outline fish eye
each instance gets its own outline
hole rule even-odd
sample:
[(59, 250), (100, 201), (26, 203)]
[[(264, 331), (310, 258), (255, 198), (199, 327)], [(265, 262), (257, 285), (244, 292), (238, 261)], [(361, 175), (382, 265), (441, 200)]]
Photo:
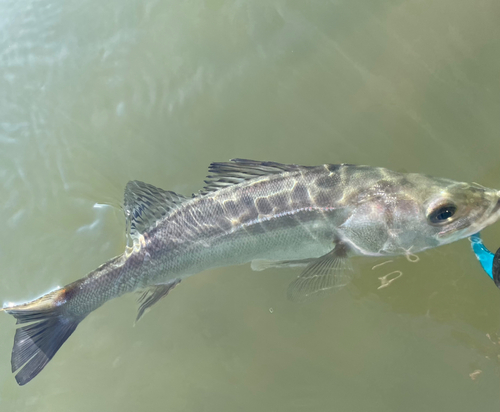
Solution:
[(450, 221), (457, 211), (457, 207), (453, 204), (449, 203), (444, 205), (440, 205), (429, 213), (428, 216), (429, 221), (433, 224), (443, 224)]

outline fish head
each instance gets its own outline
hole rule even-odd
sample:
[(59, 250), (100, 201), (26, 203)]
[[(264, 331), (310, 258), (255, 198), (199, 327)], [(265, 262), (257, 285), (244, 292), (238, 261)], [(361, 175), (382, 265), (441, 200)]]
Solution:
[(500, 191), (484, 187), (475, 183), (472, 184), (414, 174), (409, 174), (405, 179), (407, 185), (399, 185), (401, 189), (397, 195), (395, 215), (399, 217), (393, 223), (399, 230), (400, 236), (392, 245), (397, 248), (412, 248), (412, 252), (415, 252), (453, 242), (469, 236), (480, 231), (500, 219)]
[(474, 183), (449, 182), (445, 181), (444, 186), (439, 190), (439, 185), (435, 185), (433, 191), (423, 203), (423, 210), (428, 230), (439, 245), (450, 243), (469, 236), (480, 231), (500, 219), (500, 191), (487, 188)]
[(390, 177), (379, 180), (375, 183), (367, 182), (365, 187), (356, 194), (349, 216), (340, 227), (341, 234), (348, 239), (362, 254), (385, 255), (395, 255), (409, 253), (417, 253), (424, 250), (453, 242), (469, 236), (496, 222), (500, 217), (500, 191), (490, 189), (474, 183), (466, 183), (418, 174), (406, 174), (392, 173)]

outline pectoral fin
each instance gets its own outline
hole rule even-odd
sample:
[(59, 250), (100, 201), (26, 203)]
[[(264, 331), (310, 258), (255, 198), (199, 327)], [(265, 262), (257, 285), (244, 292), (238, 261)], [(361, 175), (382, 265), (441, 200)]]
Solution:
[(147, 309), (148, 309), (162, 298), (166, 296), (172, 288), (173, 289), (179, 282), (180, 284), (180, 279), (177, 279), (172, 282), (167, 284), (153, 286), (149, 288), (144, 292), (143, 292), (138, 301), (140, 305), (138, 311), (136, 322), (142, 317)]
[(352, 270), (345, 245), (338, 243), (332, 251), (325, 255), (310, 262), (302, 273), (289, 287), (287, 293), (288, 298), (294, 301), (302, 301), (311, 296), (317, 296), (326, 292), (335, 292), (348, 284), (353, 275)]

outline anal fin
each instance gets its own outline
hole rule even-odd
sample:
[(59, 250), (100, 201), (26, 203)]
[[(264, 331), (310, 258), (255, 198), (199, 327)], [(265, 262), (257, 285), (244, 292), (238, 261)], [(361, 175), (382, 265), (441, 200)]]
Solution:
[(318, 258), (309, 263), (302, 273), (295, 281), (290, 284), (287, 293), (288, 298), (293, 301), (302, 301), (311, 296), (317, 296), (326, 292), (333, 292), (337, 291), (349, 283), (353, 276), (352, 269), (347, 253), (347, 247), (341, 243), (337, 243), (334, 249), (325, 255)]
[(140, 305), (138, 311), (136, 322), (140, 320), (140, 319), (149, 308), (156, 303), (162, 298), (166, 296), (181, 280), (176, 278), (175, 280), (167, 284), (157, 285), (149, 287), (146, 291), (143, 292), (138, 301)]

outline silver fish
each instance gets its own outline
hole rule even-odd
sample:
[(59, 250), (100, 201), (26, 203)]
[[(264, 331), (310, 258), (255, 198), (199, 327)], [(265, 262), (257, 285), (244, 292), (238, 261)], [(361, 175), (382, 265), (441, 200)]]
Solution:
[(109, 300), (130, 292), (143, 290), (137, 320), (151, 306), (171, 291), (184, 278), (210, 268), (253, 262), (252, 268), (305, 266), (303, 272), (288, 288), (288, 296), (293, 300), (328, 291), (335, 291), (347, 284), (352, 276), (348, 258), (353, 255), (384, 256), (412, 254), (464, 238), (495, 222), (500, 216), (500, 192), (480, 186), (417, 174), (403, 174), (380, 168), (344, 164), (313, 167), (235, 159), (226, 163), (211, 163), (205, 189), (189, 198), (137, 181), (129, 182), (125, 190), (124, 207), (130, 240), (125, 253), (112, 259), (85, 277), (28, 303), (5, 307), (4, 311), (14, 316), (21, 325), (16, 331), (11, 362), (18, 384), (24, 385), (38, 374), (86, 316)]

